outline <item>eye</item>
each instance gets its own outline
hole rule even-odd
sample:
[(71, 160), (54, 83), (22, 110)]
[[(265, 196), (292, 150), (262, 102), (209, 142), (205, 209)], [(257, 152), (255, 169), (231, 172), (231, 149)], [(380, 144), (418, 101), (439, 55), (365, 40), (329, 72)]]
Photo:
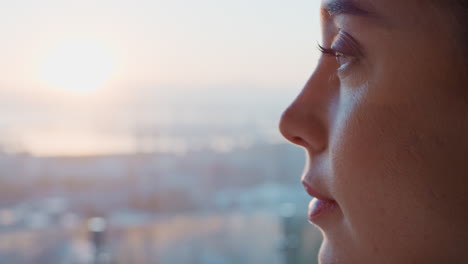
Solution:
[(328, 49), (320, 45), (318, 45), (318, 48), (320, 52), (328, 56), (332, 56), (335, 57), (337, 62), (340, 66), (340, 68), (351, 61), (353, 57), (348, 55), (333, 48)]
[(319, 46), (319, 50), (324, 54), (330, 56), (335, 56), (336, 60), (339, 65), (339, 71), (342, 71), (349, 66), (361, 58), (362, 54), (360, 46), (351, 36), (343, 31), (341, 30), (333, 42), (330, 48), (326, 48), (320, 45)]
[(337, 62), (340, 66), (340, 68), (345, 65), (352, 62), (353, 58), (352, 56), (349, 56), (345, 54), (338, 51), (337, 52), (336, 50), (335, 55)]

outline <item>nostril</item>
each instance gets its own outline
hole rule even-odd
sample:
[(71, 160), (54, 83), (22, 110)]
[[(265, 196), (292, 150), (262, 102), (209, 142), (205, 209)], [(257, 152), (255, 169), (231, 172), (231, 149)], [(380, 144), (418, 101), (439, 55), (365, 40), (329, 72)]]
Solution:
[(305, 140), (302, 138), (298, 136), (295, 136), (291, 138), (290, 141), (294, 144), (302, 146), (305, 146), (306, 144)]

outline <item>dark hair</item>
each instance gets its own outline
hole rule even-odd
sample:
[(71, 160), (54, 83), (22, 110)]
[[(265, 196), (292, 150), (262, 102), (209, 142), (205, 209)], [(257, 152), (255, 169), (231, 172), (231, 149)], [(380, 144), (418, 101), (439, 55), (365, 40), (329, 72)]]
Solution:
[[(461, 37), (461, 54), (463, 54), (463, 59), (465, 67), (465, 71), (468, 71), (468, 63), (466, 63), (466, 59), (468, 59), (468, 50), (467, 52), (466, 48), (468, 45), (468, 21), (467, 17), (468, 11), (468, 0), (457, 0), (457, 6), (459, 10), (456, 13), (458, 25), (460, 31)], [(468, 102), (468, 94), (466, 97), (466, 101)]]
[(452, 21), (458, 27), (457, 32), (460, 32), (460, 36), (466, 41), (468, 41), (468, 38), (465, 33), (467, 32), (468, 24), (467, 16), (468, 8), (468, 0), (430, 0), (430, 4), (437, 9), (442, 9), (441, 11), (445, 13)]
[(468, 0), (434, 0), (438, 6), (446, 10), (444, 10), (452, 20), (454, 27), (456, 27), (456, 33), (455, 40), (458, 42), (457, 45), (459, 48), (459, 54), (461, 54), (460, 58), (465, 66), (465, 71), (468, 70), (468, 63), (465, 62), (468, 57), (468, 51), (466, 48), (468, 45), (468, 21), (467, 17), (468, 11)]
[[(468, 21), (467, 17), (468, 11), (468, 0), (435, 0), (439, 6), (443, 7), (445, 12), (450, 16), (452, 20), (452, 24), (454, 25), (456, 34), (455, 38), (454, 38), (457, 43), (455, 43), (459, 50), (460, 57), (457, 58), (464, 67), (460, 67), (460, 74), (466, 77), (468, 70), (468, 65), (467, 61), (468, 57), (468, 51), (466, 48), (468, 45)], [(461, 86), (461, 93), (464, 100), (468, 106), (468, 90)]]
[[(455, 16), (455, 20), (457, 23), (458, 29), (460, 33), (462, 40), (463, 50), (467, 45), (468, 47), (468, 21), (467, 17), (468, 11), (468, 0), (454, 0), (454, 2), (451, 6), (452, 11)], [(440, 1), (444, 1), (446, 0), (442, 0)]]
[(464, 8), (468, 8), (468, 1), (466, 0), (458, 0), (459, 5), (463, 7)]
[[(468, 11), (468, 0), (457, 0), (457, 4), (458, 4), (456, 8), (458, 7), (459, 9), (456, 15), (457, 15), (457, 19), (459, 23), (463, 28), (466, 31), (468, 27), (468, 21), (467, 17)], [(464, 37), (467, 37), (467, 34), (464, 34)]]

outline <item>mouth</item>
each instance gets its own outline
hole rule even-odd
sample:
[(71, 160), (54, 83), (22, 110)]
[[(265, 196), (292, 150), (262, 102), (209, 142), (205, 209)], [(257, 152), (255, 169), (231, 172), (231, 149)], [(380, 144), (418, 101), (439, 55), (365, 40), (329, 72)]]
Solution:
[(309, 222), (316, 225), (321, 221), (319, 220), (325, 217), (325, 216), (330, 214), (334, 211), (339, 207), (336, 201), (319, 193), (315, 190), (307, 183), (304, 180), (303, 184), (307, 193), (313, 198), (309, 205), (308, 218)]
[(338, 205), (335, 201), (331, 200), (321, 200), (317, 198), (313, 198), (309, 205), (308, 219), (310, 223), (314, 224), (318, 224), (319, 220), (327, 215), (332, 213), (338, 206)]

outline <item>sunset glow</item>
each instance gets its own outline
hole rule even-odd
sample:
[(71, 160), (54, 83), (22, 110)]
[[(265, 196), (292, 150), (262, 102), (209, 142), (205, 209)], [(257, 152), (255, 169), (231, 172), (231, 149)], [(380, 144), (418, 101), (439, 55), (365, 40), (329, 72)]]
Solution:
[(46, 57), (40, 69), (40, 75), (42, 79), (55, 88), (60, 88), (78, 92), (88, 92), (100, 88), (109, 80), (116, 69), (116, 62), (108, 48), (90, 41), (75, 41), (62, 44), (52, 50)]
[[(259, 136), (247, 124), (256, 124), (268, 133), (268, 142), (281, 138), (275, 126), (281, 111), (302, 88), (320, 54), (314, 47), (320, 37), (318, 19), (310, 14), (319, 10), (320, 1), (271, 2), (266, 0), (211, 1), (113, 1), (109, 0), (55, 1), (6, 1), (0, 10), (4, 23), (0, 23), (0, 33), (4, 41), (0, 42), (0, 96), (2, 108), (0, 112), (0, 153), (2, 146), (10, 152), (24, 152), (39, 156), (76, 156), (109, 153), (126, 153), (170, 150), (178, 153), (204, 145), (225, 151), (230, 149), (234, 142), (244, 145), (252, 140), (251, 135)], [(246, 131), (237, 131), (237, 125)], [(230, 136), (221, 133), (232, 131)]]

